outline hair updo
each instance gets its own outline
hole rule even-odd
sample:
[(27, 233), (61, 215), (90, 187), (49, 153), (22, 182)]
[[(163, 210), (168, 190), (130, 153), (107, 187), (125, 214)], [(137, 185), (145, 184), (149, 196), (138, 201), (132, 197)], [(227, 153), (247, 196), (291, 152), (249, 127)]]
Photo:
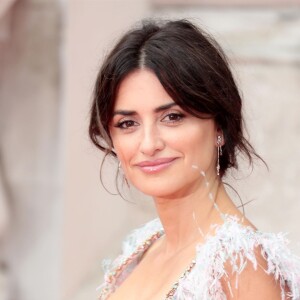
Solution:
[(242, 153), (252, 165), (252, 155), (258, 157), (250, 143), (245, 138), (243, 132), (242, 101), (236, 84), (230, 69), (225, 55), (221, 48), (214, 39), (190, 22), (186, 20), (159, 22), (151, 20), (141, 22), (141, 26), (126, 33), (115, 46), (106, 58), (99, 72), (95, 85), (89, 129), (89, 134), (93, 143), (107, 155), (116, 156), (109, 133), (109, 125), (112, 117), (117, 91), (122, 81), (127, 75), (135, 70), (144, 68), (150, 70), (155, 74), (166, 91), (183, 110), (199, 118), (213, 118), (218, 128), (222, 130), (225, 143), (222, 149), (222, 155), (220, 159), (220, 176), (224, 175), (227, 169), (232, 167), (237, 168), (237, 154)]

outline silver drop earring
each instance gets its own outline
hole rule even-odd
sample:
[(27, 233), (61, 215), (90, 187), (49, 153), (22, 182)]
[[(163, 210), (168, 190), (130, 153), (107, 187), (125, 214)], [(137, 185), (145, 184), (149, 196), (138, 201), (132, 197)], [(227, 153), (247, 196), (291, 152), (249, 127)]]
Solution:
[(217, 168), (216, 166), (217, 172), (217, 176), (221, 175), (220, 174), (220, 156), (222, 156), (222, 137), (219, 135), (217, 138)]
[[(125, 182), (128, 188), (130, 188), (129, 182), (128, 181), (123, 171), (122, 166), (120, 161), (119, 160), (118, 167), (118, 174), (121, 174), (123, 183)], [(122, 171), (122, 175), (121, 173)]]

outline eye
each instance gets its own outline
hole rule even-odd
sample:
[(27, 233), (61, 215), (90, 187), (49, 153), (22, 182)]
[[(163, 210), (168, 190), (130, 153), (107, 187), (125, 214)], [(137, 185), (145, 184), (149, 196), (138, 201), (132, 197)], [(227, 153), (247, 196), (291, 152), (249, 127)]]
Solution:
[(138, 123), (132, 120), (123, 120), (125, 121), (120, 121), (114, 126), (121, 129), (129, 129), (133, 127), (138, 125)]
[(180, 122), (184, 117), (185, 116), (181, 113), (168, 113), (168, 114), (164, 116), (162, 120), (163, 122), (172, 123)]

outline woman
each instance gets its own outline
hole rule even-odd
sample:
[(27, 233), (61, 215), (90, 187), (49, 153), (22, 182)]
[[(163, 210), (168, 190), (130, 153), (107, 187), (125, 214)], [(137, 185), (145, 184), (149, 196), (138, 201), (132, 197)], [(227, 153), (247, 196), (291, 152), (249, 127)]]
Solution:
[(95, 145), (108, 155), (115, 156), (128, 182), (144, 193), (153, 197), (159, 218), (134, 231), (125, 242), (123, 253), (108, 267), (104, 283), (100, 288), (100, 299), (252, 299), (299, 299), (300, 273), (299, 260), (289, 252), (282, 236), (264, 233), (257, 230), (236, 207), (224, 189), (222, 179), (229, 168), (237, 168), (237, 153), (242, 154), (252, 163), (253, 156), (260, 158), (243, 135), (242, 102), (224, 54), (216, 42), (195, 26), (186, 20), (161, 23), (150, 21), (124, 35), (105, 60), (96, 83), (90, 123), (90, 136)]

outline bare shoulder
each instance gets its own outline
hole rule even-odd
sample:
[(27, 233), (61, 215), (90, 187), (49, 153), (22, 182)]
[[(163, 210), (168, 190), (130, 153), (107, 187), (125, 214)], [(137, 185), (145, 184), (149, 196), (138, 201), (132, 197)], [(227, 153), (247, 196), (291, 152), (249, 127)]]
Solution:
[[(223, 265), (224, 269), (221, 277), (221, 284), (223, 291), (228, 299), (241, 299), (246, 300), (254, 299), (258, 300), (269, 299), (275, 300), (290, 299), (296, 299), (299, 292), (300, 272), (299, 258), (293, 255), (287, 247), (287, 241), (283, 234), (266, 233), (257, 230), (249, 220), (244, 219), (242, 223), (240, 218), (229, 218), (224, 226), (222, 226), (220, 231), (221, 241), (220, 252), (225, 251)], [(217, 258), (220, 255), (216, 253)]]
[[(282, 292), (280, 282), (279, 280), (276, 280), (273, 273), (270, 274), (266, 271), (268, 267), (266, 259), (262, 257), (261, 251), (261, 247), (257, 247), (254, 251), (256, 259), (256, 265), (249, 262), (243, 266), (240, 265), (241, 270), (234, 270), (230, 262), (226, 262), (225, 265), (226, 275), (222, 276), (221, 282), (223, 290), (226, 295), (227, 299), (234, 299), (253, 300), (251, 299), (262, 300), (268, 299), (277, 300), (282, 300)], [(285, 291), (287, 292), (287, 287)]]

